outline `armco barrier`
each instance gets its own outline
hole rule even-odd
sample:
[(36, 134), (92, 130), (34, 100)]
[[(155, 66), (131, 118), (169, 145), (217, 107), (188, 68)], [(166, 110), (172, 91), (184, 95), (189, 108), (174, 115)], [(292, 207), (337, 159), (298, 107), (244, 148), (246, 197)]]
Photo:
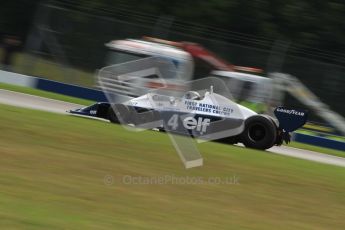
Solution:
[(25, 87), (36, 88), (37, 78), (20, 74), (15, 73), (6, 71), (1, 71), (0, 69), (0, 82), (9, 84), (21, 86)]
[[(68, 84), (35, 77), (4, 71), (0, 71), (0, 82), (22, 86), (43, 90), (66, 95), (86, 99), (96, 101), (107, 101), (106, 97), (102, 91)], [(338, 141), (329, 139), (323, 137), (319, 137), (305, 134), (298, 133), (294, 133), (292, 139), (294, 141), (313, 145), (328, 148), (345, 151), (345, 142)], [(117, 97), (121, 98), (120, 96)]]
[(45, 79), (38, 78), (38, 79), (36, 87), (38, 89), (52, 92), (66, 95), (81, 98), (95, 101), (99, 101), (103, 102), (107, 101), (106, 97), (103, 92), (98, 90), (87, 88), (82, 87), (63, 83), (49, 80)]

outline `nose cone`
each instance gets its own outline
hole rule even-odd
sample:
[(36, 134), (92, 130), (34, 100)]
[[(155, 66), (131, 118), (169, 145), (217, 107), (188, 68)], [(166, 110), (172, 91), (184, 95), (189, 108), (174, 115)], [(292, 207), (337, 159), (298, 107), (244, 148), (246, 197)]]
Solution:
[(75, 114), (79, 114), (81, 110), (81, 108), (78, 109), (70, 110), (65, 111), (68, 113)]
[(73, 110), (66, 111), (69, 112), (67, 113), (82, 115), (91, 116), (95, 116), (97, 113), (98, 107), (98, 103), (92, 105), (91, 106), (80, 108)]

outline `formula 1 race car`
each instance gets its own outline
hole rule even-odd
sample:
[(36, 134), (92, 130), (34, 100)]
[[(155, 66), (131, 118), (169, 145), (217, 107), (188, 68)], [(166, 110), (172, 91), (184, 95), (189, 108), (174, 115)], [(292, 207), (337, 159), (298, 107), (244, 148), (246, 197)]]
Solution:
[(242, 143), (247, 147), (264, 150), (270, 148), (275, 145), (281, 145), (284, 140), (287, 144), (290, 140), (289, 133), (303, 126), (307, 119), (307, 112), (303, 110), (292, 109), (281, 107), (276, 108), (274, 112), (277, 119), (267, 115), (262, 115), (242, 106), (223, 96), (213, 92), (212, 86), (211, 89), (204, 92), (202, 96), (199, 92), (193, 91), (188, 91), (181, 97), (172, 96), (155, 93), (149, 93), (144, 95), (119, 104), (112, 104), (105, 102), (100, 102), (85, 108), (69, 111), (70, 113), (81, 115), (101, 118), (109, 120), (114, 123), (130, 124), (140, 128), (151, 129), (156, 128), (162, 131), (190, 136), (206, 140), (214, 140), (229, 144)]

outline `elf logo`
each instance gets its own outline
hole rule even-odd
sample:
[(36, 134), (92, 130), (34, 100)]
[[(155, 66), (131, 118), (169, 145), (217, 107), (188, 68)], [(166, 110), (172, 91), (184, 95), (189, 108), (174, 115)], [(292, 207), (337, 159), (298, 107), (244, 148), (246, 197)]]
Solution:
[(196, 129), (196, 131), (202, 132), (206, 132), (207, 127), (210, 125), (210, 119), (206, 118), (207, 119), (204, 119), (201, 117), (198, 118), (198, 120), (193, 117), (188, 117), (183, 120), (183, 126), (187, 129)]
[[(182, 124), (185, 129), (192, 130), (196, 129), (195, 130), (202, 133), (206, 132), (207, 128), (210, 124), (211, 120), (209, 118), (205, 118), (205, 119), (202, 117), (197, 118), (197, 119), (193, 117), (184, 117), (186, 118), (182, 118)], [(178, 114), (175, 114), (168, 120), (167, 125), (171, 127), (172, 130), (176, 130), (177, 129), (179, 125), (178, 121), (179, 117)]]

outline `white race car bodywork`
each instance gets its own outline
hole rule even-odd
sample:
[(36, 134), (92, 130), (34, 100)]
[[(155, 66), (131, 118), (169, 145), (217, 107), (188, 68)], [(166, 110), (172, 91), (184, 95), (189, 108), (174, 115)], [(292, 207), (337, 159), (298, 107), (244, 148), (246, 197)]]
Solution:
[(218, 94), (206, 92), (203, 98), (199, 100), (195, 100), (170, 96), (161, 95), (153, 93), (149, 93), (137, 98), (132, 99), (125, 103), (124, 104), (136, 107), (141, 107), (149, 109), (177, 111), (187, 113), (199, 113), (197, 114), (216, 116), (228, 118), (246, 119), (253, 115), (257, 115), (257, 113), (222, 96)]
[(139, 97), (132, 99), (120, 104), (112, 104), (105, 102), (97, 103), (88, 107), (71, 111), (71, 113), (109, 119), (112, 123), (131, 124), (139, 128), (152, 129), (157, 128), (164, 131), (179, 134), (195, 137), (206, 140), (216, 140), (231, 144), (238, 143), (242, 143), (247, 147), (259, 149), (267, 149), (275, 145), (280, 145), (284, 141), (289, 142), (290, 138), (289, 133), (297, 129), (305, 124), (307, 117), (307, 112), (302, 110), (298, 110), (279, 107), (275, 111), (278, 121), (274, 118), (267, 115), (261, 115), (247, 108), (242, 106), (223, 96), (213, 92), (212, 86), (209, 92), (204, 90), (202, 97), (197, 91), (188, 91), (182, 97), (176, 96), (166, 95), (156, 92), (152, 92)]

